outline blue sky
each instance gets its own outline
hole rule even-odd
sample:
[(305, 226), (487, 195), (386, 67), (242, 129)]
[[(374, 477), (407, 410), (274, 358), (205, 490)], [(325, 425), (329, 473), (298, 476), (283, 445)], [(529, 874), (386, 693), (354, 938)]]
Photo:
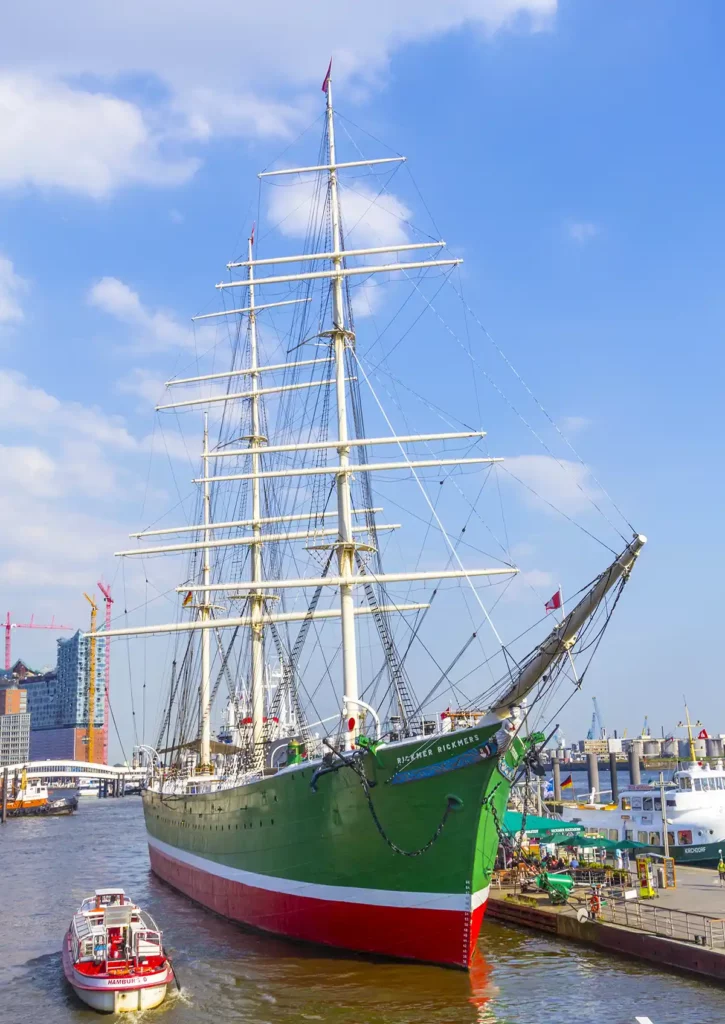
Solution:
[[(607, 725), (634, 733), (647, 713), (657, 733), (680, 719), (682, 692), (711, 731), (725, 730), (711, 639), (718, 631), (722, 508), (723, 179), (721, 5), (660, 2), (590, 4), (551, 0), (458, 0), (444, 6), (424, 3), (341, 5), (330, 19), (328, 6), (286, 4), (242, 16), (232, 3), (153, 5), (130, 2), (116, 11), (81, 2), (69, 12), (41, 0), (4, 14), (0, 54), (0, 434), (6, 483), (0, 505), (0, 608), (18, 621), (51, 616), (82, 626), (87, 618), (82, 592), (103, 574), (122, 587), (112, 555), (127, 533), (178, 500), (152, 409), (159, 382), (195, 359), (192, 314), (218, 307), (214, 287), (257, 214), (257, 171), (278, 160), (314, 159), (320, 127), (294, 140), (323, 110), (319, 83), (334, 52), (336, 105), (367, 156), (389, 152), (353, 124), (409, 157), (409, 170), (391, 179), (390, 190), (423, 229), (434, 232), (417, 188), (451, 249), (466, 259), (459, 279), (465, 298), (630, 520), (650, 541), (582, 695), (565, 713), (566, 736), (584, 734), (596, 693)], [(543, 598), (560, 581), (573, 590), (605, 565), (606, 552), (512, 492), (507, 522), (524, 555), (518, 560)], [(429, 360), (403, 346), (398, 370), (410, 372), (417, 388), (455, 410), (466, 358), (426, 324), (419, 335)], [(480, 412), (492, 453), (516, 459), (543, 453), (482, 383)], [(475, 335), (476, 356), (519, 408), (538, 414), (482, 334)], [(616, 534), (558, 480), (551, 495), (583, 525), (613, 544)], [(13, 653), (40, 664), (54, 662), (53, 634), (16, 630)], [(114, 701), (126, 744), (132, 732), (125, 650), (114, 662)], [(146, 659), (148, 736), (153, 732), (164, 653)], [(502, 610), (506, 628), (539, 616), (538, 597)], [(190, 490), (191, 469), (179, 447), (170, 452), (175, 475)], [(141, 603), (146, 586), (138, 571), (127, 580), (127, 605)], [(144, 659), (134, 647), (132, 672), (138, 716)], [(360, 339), (382, 322), (383, 309), (357, 326)], [(173, 605), (158, 601), (149, 614), (173, 618)], [(453, 302), (441, 299), (445, 316), (459, 329)], [(292, 252), (298, 243), (289, 235), (278, 240)], [(449, 372), (432, 369), (439, 353)]]

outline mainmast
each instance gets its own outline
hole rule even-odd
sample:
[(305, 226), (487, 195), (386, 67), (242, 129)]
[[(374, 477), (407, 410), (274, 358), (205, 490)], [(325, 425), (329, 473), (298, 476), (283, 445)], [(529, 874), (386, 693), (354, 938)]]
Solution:
[[(210, 647), (211, 634), (209, 628), (202, 628), (201, 635), (200, 723), (200, 770), (207, 770), (211, 763), (211, 751), (210, 704), (211, 686), (210, 682), (211, 670)], [(202, 602), (199, 609), (201, 622), (207, 624), (211, 613), (210, 603), (211, 597), (209, 588), (211, 580), (210, 549), (206, 545), (203, 549), (202, 592)], [(205, 479), (203, 485), (203, 526), (206, 537), (211, 521), (210, 496), (210, 482)], [(203, 464), (205, 468), (208, 463), (209, 446), (208, 441), (208, 413), (204, 412), (203, 450)]]
[[(253, 255), (254, 227), (248, 241), (249, 313), (251, 397), (251, 425), (252, 517), (251, 579), (254, 584), (262, 580), (261, 482), (259, 477), (260, 463), (259, 447), (267, 440), (260, 434), (259, 415), (259, 373), (256, 314), (253, 280)], [(261, 767), (263, 760), (264, 698), (264, 631), (263, 622), (265, 599), (263, 591), (256, 589), (249, 594), (251, 617), (251, 684), (253, 767)]]
[[(333, 319), (332, 339), (335, 362), (335, 380), (339, 466), (336, 478), (338, 533), (338, 564), (340, 577), (352, 577), (355, 573), (355, 545), (352, 532), (350, 481), (350, 447), (348, 443), (348, 432), (345, 385), (345, 352), (348, 340), (353, 343), (353, 335), (345, 329), (343, 279), (339, 272), (343, 267), (335, 144), (331, 77), (329, 73), (326, 79), (329, 183), (333, 254), (332, 263), (337, 274), (332, 279)], [(348, 729), (347, 709), (351, 710), (356, 720), (359, 701), (353, 585), (341, 583), (340, 594), (343, 672), (345, 749), (350, 749), (354, 744), (355, 728)]]

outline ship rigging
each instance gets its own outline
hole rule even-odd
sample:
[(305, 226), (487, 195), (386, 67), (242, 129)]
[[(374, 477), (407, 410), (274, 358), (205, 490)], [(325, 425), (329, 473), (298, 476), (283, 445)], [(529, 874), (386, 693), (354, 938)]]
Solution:
[[(338, 161), (331, 78), (328, 72), (322, 149), (316, 165), (266, 170), (261, 178), (302, 181), (302, 205), (309, 205), (306, 253), (259, 258), (253, 229), (244, 259), (229, 262), (230, 280), (217, 285), (220, 295), (234, 294), (232, 308), (199, 316), (236, 323), (231, 368), (170, 379), (158, 413), (204, 415), (196, 522), (136, 532), (137, 546), (117, 553), (125, 558), (184, 555), (190, 559), (187, 576), (177, 587), (183, 614), (180, 621), (97, 631), (96, 636), (175, 635), (178, 642), (152, 783), (143, 797), (152, 867), (171, 884), (230, 918), (276, 933), (358, 950), (462, 966), (470, 964), (485, 905), (501, 817), (513, 774), (537, 742), (525, 701), (548, 703), (578, 648), (595, 650), (620, 592), (645, 540), (637, 533), (528, 655), (516, 655), (503, 643), (475, 581), (493, 585), (519, 573), (506, 553), (494, 565), (466, 564), (421, 476), (428, 470), (491, 472), (502, 460), (483, 447), (487, 432), (457, 422), (439, 432), (397, 433), (374, 382), (374, 368), (360, 356), (350, 286), (357, 277), (369, 284), (383, 277), (414, 283), (413, 272), (449, 273), (462, 263), (437, 239), (345, 246), (339, 172), (402, 164), (403, 156)], [(456, 580), (476, 610), (476, 626), (452, 664), (468, 649), (482, 625), (494, 634), (504, 670), (468, 704), (470, 720), (425, 718), (440, 681), (421, 700), (410, 680), (411, 651), (443, 582)], [(401, 524), (380, 522), (372, 481), (400, 472), (423, 499), (428, 532), (434, 530), (446, 556), (437, 568), (385, 570), (380, 546)], [(212, 740), (212, 706), (223, 679), (236, 701), (244, 676), (249, 725), (230, 750)], [(316, 710), (307, 675), (339, 681), (334, 729), (321, 741), (312, 733), (305, 704)], [(281, 307), (292, 317), (286, 360), (265, 362), (258, 316)], [(283, 705), (295, 727), (286, 762), (268, 760)], [(361, 622), (373, 625), (384, 663), (362, 667)], [(328, 619), (339, 623), (340, 668), (329, 658), (318, 630)], [(265, 661), (273, 650), (282, 673), (273, 698), (265, 700)], [(366, 436), (362, 393), (366, 393), (380, 435)], [(430, 588), (422, 601), (394, 593), (397, 584)], [(319, 660), (314, 672), (301, 656), (311, 646)], [(450, 672), (423, 646), (441, 680)], [(395, 629), (395, 616), (409, 622), (407, 636)], [(195, 388), (193, 397), (177, 399), (178, 389)], [(279, 286), (298, 288), (291, 299)]]

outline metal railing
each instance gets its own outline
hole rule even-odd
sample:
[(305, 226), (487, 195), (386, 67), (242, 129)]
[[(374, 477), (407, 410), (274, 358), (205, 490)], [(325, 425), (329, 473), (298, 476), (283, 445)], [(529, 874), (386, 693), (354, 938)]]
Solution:
[(671, 939), (688, 942), (719, 949), (725, 949), (725, 919), (690, 912), (659, 907), (655, 905), (636, 900), (622, 900), (604, 896), (598, 919), (605, 922), (621, 925)]

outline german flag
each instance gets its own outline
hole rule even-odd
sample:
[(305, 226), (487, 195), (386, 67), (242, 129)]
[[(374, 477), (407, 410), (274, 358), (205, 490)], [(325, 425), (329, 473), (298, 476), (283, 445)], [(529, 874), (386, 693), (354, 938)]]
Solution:
[(569, 788), (573, 788), (573, 781), (571, 773), (561, 782), (561, 789)]
[(191, 591), (188, 591), (182, 603), (182, 607), (187, 607), (191, 603), (193, 595)]

